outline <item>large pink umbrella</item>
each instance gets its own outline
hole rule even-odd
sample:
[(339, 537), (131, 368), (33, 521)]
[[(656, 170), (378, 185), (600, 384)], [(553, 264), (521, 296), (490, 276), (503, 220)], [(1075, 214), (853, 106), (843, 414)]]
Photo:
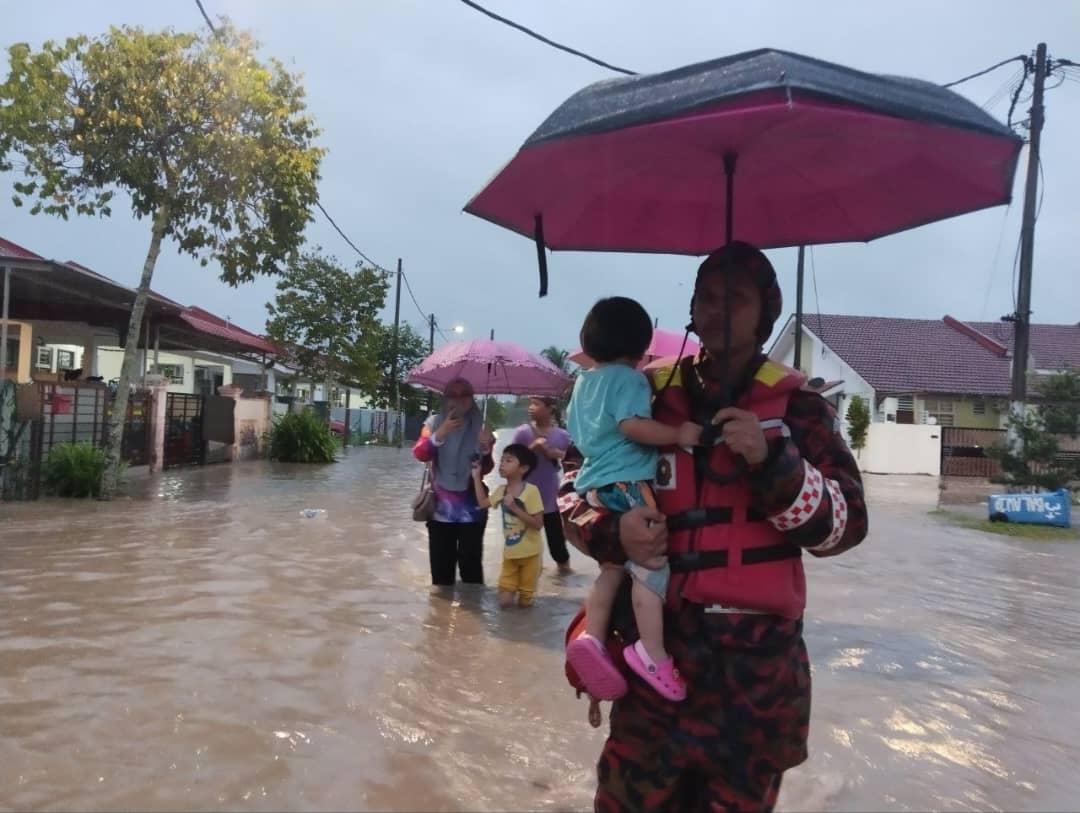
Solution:
[[(685, 334), (657, 328), (653, 333), (653, 338), (639, 367), (644, 368), (651, 362), (660, 357), (678, 356), (682, 349), (682, 355), (695, 355), (699, 349), (698, 343), (686, 337)], [(578, 349), (567, 358), (582, 367), (589, 368), (595, 366), (596, 362), (582, 350)], [(683, 349), (684, 338), (687, 341)]]
[(406, 379), (406, 383), (422, 386), (442, 393), (452, 379), (460, 377), (470, 382), (477, 394), (540, 395), (558, 396), (564, 393), (572, 383), (570, 377), (545, 358), (511, 342), (480, 339), (446, 344), (434, 352), (411, 372)]

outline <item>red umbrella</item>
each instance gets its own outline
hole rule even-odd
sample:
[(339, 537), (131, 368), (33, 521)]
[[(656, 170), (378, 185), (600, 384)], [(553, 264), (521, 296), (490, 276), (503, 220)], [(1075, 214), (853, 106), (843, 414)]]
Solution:
[(551, 114), (501, 172), (467, 204), (466, 211), (535, 239), (541, 266), (541, 296), (546, 293), (545, 249), (707, 254), (735, 237), (762, 248), (868, 240), (952, 216), (1009, 202), (1021, 139), (974, 104), (951, 91), (921, 80), (870, 74), (784, 51), (759, 50), (662, 73), (605, 80), (579, 91)]

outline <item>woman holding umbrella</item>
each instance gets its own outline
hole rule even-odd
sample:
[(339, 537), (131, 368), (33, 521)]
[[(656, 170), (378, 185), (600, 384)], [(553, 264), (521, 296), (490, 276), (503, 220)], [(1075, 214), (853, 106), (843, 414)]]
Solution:
[(414, 458), (432, 466), (432, 480), (436, 503), (433, 518), (427, 523), (432, 584), (438, 586), (454, 586), (456, 569), (464, 583), (483, 584), (482, 552), (487, 511), (479, 507), (472, 485), (471, 464), (480, 458), (483, 474), (493, 469), (492, 450), (495, 438), (484, 422), (475, 401), (473, 386), (465, 378), (455, 378), (447, 383), (440, 412), (428, 418), (413, 449)]

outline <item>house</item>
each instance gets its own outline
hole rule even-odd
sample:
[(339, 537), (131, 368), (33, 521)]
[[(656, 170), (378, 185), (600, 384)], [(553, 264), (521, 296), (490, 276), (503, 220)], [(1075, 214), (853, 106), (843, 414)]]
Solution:
[[(1005, 427), (1011, 386), (1014, 328), (1009, 322), (963, 322), (950, 316), (937, 320), (810, 314), (803, 319), (802, 368), (810, 377), (823, 379), (832, 385), (825, 393), (844, 417), (852, 396), (859, 395), (869, 402), (873, 422), (923, 424), (980, 429), (999, 429)], [(1071, 368), (1080, 370), (1080, 325), (1032, 324), (1028, 366), (1029, 376), (1045, 375)], [(773, 359), (791, 365), (794, 361), (794, 318), (790, 318), (768, 353)]]

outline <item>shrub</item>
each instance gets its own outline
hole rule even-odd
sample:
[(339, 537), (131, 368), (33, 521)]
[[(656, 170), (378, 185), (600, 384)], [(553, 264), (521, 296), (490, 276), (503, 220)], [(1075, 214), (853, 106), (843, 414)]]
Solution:
[(42, 481), (47, 493), (66, 498), (96, 498), (100, 496), (102, 481), (106, 466), (106, 455), (104, 450), (88, 442), (65, 443), (52, 447), (44, 464), (42, 474)]
[(871, 417), (867, 401), (858, 395), (854, 395), (851, 400), (846, 415), (851, 443), (851, 447), (859, 454), (866, 444), (868, 431), (871, 421)]
[(306, 410), (302, 412), (286, 414), (275, 422), (270, 434), (270, 459), (289, 463), (330, 463), (336, 460), (335, 454), (338, 446), (327, 423), (312, 410)]

